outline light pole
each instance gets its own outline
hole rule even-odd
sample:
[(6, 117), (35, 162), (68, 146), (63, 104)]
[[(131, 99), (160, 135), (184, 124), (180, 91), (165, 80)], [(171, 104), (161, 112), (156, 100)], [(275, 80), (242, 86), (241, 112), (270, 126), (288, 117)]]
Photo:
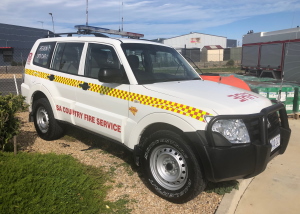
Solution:
[(53, 17), (52, 13), (49, 13), (49, 14), (52, 18), (53, 31), (53, 35), (55, 33), (54, 28), (54, 24)]

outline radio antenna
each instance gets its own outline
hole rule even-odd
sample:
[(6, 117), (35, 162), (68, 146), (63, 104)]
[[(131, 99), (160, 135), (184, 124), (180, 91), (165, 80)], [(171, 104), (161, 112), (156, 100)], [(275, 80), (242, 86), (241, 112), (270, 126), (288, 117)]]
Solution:
[(122, 27), (121, 31), (123, 31), (123, 0), (122, 3)]
[(86, 0), (86, 26), (88, 26), (88, 0)]

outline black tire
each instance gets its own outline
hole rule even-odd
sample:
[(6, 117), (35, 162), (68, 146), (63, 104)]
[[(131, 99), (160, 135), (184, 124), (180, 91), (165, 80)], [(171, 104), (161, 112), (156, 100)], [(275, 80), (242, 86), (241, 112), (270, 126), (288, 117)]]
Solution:
[(63, 128), (61, 124), (54, 118), (53, 112), (51, 106), (49, 102), (46, 98), (41, 98), (39, 99), (33, 103), (33, 112), (34, 122), (35, 128), (39, 136), (43, 139), (48, 141), (53, 140), (60, 138), (63, 134)]
[(206, 185), (206, 181), (201, 170), (199, 162), (189, 145), (181, 136), (172, 131), (166, 130), (159, 130), (146, 139), (142, 146), (141, 167), (146, 178), (146, 183), (153, 192), (159, 196), (171, 202), (179, 204), (189, 201), (196, 197), (199, 193), (203, 191)]

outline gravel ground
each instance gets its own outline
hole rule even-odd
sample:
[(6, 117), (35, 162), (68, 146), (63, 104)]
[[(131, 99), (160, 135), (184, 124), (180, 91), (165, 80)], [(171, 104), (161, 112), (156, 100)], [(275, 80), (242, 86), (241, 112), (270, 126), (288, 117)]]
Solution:
[(67, 127), (66, 136), (58, 140), (52, 141), (45, 141), (38, 137), (33, 124), (28, 122), (28, 112), (18, 113), (18, 115), (22, 120), (22, 131), (17, 137), (18, 148), (23, 151), (32, 152), (66, 154), (71, 155), (82, 163), (101, 168), (112, 176), (112, 181), (108, 181), (106, 185), (111, 185), (114, 187), (108, 192), (107, 200), (115, 201), (122, 197), (127, 196), (131, 202), (127, 206), (132, 209), (132, 214), (165, 213), (203, 213), (207, 214), (215, 212), (223, 197), (215, 193), (209, 193), (203, 192), (193, 200), (187, 203), (178, 205), (164, 200), (157, 196), (148, 189), (143, 182), (144, 179), (133, 162), (132, 153), (122, 146), (87, 132), (85, 132), (73, 127)]

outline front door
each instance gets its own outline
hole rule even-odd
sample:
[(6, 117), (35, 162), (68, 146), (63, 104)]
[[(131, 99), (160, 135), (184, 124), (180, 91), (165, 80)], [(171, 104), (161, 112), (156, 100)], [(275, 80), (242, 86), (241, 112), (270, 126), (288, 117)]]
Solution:
[(116, 140), (120, 142), (124, 142), (124, 131), (128, 115), (128, 107), (129, 85), (123, 82), (115, 83), (103, 83), (98, 80), (98, 73), (101, 68), (121, 68), (121, 64), (118, 55), (112, 46), (94, 43), (89, 43), (87, 49), (84, 70), (82, 79), (81, 89), (76, 90), (77, 101), (74, 108), (75, 124), (100, 134)]

